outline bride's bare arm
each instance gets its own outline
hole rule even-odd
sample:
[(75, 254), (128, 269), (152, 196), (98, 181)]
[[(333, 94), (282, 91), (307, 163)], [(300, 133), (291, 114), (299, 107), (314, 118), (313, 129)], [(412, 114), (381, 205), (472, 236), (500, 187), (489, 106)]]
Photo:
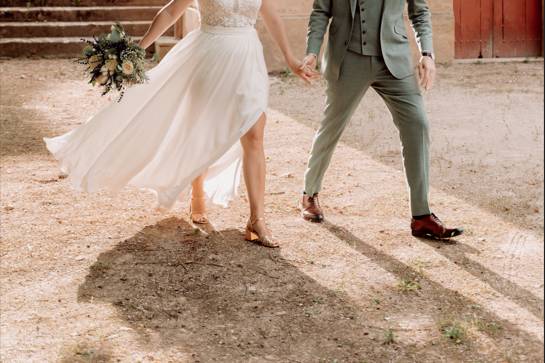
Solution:
[(315, 78), (319, 74), (302, 70), (301, 67), (302, 63), (298, 59), (294, 57), (289, 44), (284, 24), (277, 11), (275, 4), (277, 0), (263, 0), (260, 12), (266, 28), (280, 48), (289, 67), (295, 74), (304, 80), (309, 83), (311, 79)]
[(155, 42), (163, 33), (175, 23), (194, 0), (173, 0), (159, 10), (159, 11), (155, 16), (149, 29), (139, 43), (140, 46), (145, 49)]

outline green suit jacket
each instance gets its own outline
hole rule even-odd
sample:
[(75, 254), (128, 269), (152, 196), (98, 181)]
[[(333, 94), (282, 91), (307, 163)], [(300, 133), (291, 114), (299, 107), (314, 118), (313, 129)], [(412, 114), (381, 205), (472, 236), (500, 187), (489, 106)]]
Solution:
[[(418, 45), (421, 51), (433, 52), (431, 17), (426, 0), (384, 0), (384, 5), (380, 38), (382, 51), (385, 63), (395, 78), (404, 78), (414, 73), (411, 52), (403, 16), (406, 1), (408, 4), (409, 18), (415, 31)], [(307, 53), (319, 54), (329, 24), (329, 32), (328, 41), (322, 64), (326, 78), (338, 79), (343, 61), (347, 51), (354, 24), (354, 18), (357, 0), (315, 0), (310, 18), (307, 40)]]

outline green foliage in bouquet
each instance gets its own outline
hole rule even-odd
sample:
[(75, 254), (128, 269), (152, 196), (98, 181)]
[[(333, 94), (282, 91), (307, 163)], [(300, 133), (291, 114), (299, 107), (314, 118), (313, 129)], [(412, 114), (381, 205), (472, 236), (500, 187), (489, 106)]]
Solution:
[(82, 57), (77, 59), (78, 63), (86, 65), (88, 74), (90, 78), (89, 82), (94, 86), (103, 87), (102, 96), (115, 89), (120, 93), (119, 102), (122, 98), (125, 90), (127, 86), (135, 84), (143, 83), (148, 79), (145, 72), (145, 50), (142, 48), (126, 34), (121, 24), (115, 23), (111, 28), (111, 32), (97, 37), (93, 35), (93, 40), (87, 40), (83, 39), (87, 44), (83, 51)]

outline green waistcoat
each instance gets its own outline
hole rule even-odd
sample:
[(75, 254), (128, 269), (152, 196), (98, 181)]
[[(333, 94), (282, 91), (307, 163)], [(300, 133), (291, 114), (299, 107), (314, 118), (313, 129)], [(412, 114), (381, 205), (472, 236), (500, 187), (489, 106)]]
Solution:
[(355, 15), (349, 47), (348, 49), (359, 54), (371, 56), (381, 56), (380, 32), (383, 7), (383, 0), (358, 0), (356, 3)]

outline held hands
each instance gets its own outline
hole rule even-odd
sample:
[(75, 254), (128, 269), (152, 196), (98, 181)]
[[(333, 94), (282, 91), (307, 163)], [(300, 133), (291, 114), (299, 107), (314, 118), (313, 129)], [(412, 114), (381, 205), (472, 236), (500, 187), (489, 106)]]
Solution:
[(432, 88), (435, 79), (436, 71), (435, 62), (431, 57), (427, 56), (422, 56), (419, 64), (417, 68), (418, 69), (418, 73), (420, 84), (424, 90), (428, 91)]
[(317, 56), (314, 54), (308, 54), (303, 60), (303, 66), (302, 64), (303, 69), (306, 69), (310, 71), (315, 71), (317, 66)]
[[(312, 80), (319, 78), (320, 74), (315, 70), (316, 66), (316, 56), (312, 55), (308, 55), (302, 62), (294, 58), (289, 60), (288, 61), (288, 65), (292, 72), (308, 84), (310, 85)], [(314, 58), (314, 65), (313, 67), (310, 60), (309, 64), (309, 57)]]

